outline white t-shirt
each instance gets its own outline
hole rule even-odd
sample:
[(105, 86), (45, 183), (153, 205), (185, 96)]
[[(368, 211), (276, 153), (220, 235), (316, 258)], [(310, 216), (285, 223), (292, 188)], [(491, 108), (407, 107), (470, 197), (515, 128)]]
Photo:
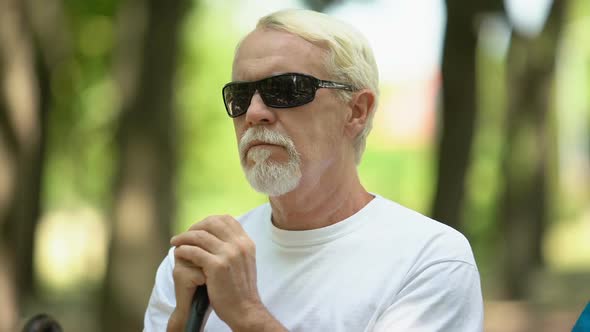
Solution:
[[(271, 221), (271, 209), (269, 204), (264, 204), (238, 219), (256, 245), (256, 259), (259, 291), (261, 299), (273, 316), (291, 332), (330, 331), (338, 332), (383, 331), (483, 331), (483, 305), (479, 274), (469, 243), (463, 235), (449, 227), (377, 195), (372, 201), (351, 217), (327, 227), (305, 231), (288, 231), (275, 228)], [(165, 331), (168, 319), (176, 305), (172, 273), (174, 264), (174, 257), (172, 248), (159, 268), (145, 317), (145, 332)], [(205, 324), (205, 332), (230, 331), (229, 327), (213, 311)]]

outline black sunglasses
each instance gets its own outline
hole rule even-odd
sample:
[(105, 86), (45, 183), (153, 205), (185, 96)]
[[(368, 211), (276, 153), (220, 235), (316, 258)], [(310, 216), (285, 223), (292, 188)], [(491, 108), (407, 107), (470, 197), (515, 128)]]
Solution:
[(354, 92), (354, 88), (350, 85), (336, 82), (321, 80), (309, 75), (297, 73), (287, 73), (269, 77), (256, 81), (243, 81), (231, 82), (225, 85), (222, 91), (225, 107), (229, 116), (233, 118), (240, 116), (246, 113), (250, 105), (253, 95), (258, 91), (265, 105), (274, 108), (288, 108), (300, 106), (311, 102), (315, 97), (315, 93), (319, 88), (340, 89)]

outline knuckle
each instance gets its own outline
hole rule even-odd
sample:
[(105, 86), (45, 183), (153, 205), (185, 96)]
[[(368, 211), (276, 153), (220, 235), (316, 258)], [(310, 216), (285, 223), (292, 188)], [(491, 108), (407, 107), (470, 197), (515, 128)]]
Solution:
[(250, 238), (246, 237), (242, 237), (238, 243), (238, 246), (240, 251), (243, 255), (247, 255), (255, 252), (255, 245), (253, 241)]
[(249, 252), (248, 244), (246, 242), (242, 241), (236, 243), (234, 255), (237, 256), (241, 257), (246, 256)]
[(191, 231), (197, 229), (202, 221), (196, 221), (198, 222), (194, 222), (187, 230), (187, 231)]
[(212, 215), (204, 219), (209, 223), (217, 223), (221, 220), (223, 220), (223, 215)]
[(202, 241), (203, 237), (203, 231), (201, 230), (193, 230), (190, 232), (190, 236), (193, 242), (194, 243), (198, 243)]
[(210, 222), (215, 219), (216, 216), (215, 215), (212, 215), (208, 216), (201, 220), (201, 221), (198, 223), (202, 225)]
[(234, 261), (240, 257), (241, 253), (241, 252), (238, 246), (228, 245), (226, 250), (226, 254), (229, 260)]
[(220, 258), (213, 261), (212, 264), (214, 266), (215, 270), (221, 271), (225, 271), (230, 269), (230, 264), (228, 260)]
[(211, 221), (215, 219), (216, 216), (212, 215), (213, 216), (208, 216), (203, 219), (199, 221), (194, 222), (190, 227), (189, 230), (196, 230), (201, 229), (207, 226)]
[(223, 220), (223, 216), (219, 215), (210, 215), (199, 221), (195, 223), (191, 226), (190, 230), (198, 230), (207, 229), (211, 227), (213, 225), (220, 222), (220, 220)]
[(234, 220), (232, 216), (228, 214), (223, 214), (225, 215), (219, 215), (218, 218), (217, 223), (225, 225), (226, 227), (230, 225), (230, 224), (234, 222)]

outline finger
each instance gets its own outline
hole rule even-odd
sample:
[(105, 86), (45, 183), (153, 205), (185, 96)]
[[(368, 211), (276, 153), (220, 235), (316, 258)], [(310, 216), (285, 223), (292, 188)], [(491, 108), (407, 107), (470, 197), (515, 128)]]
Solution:
[(211, 223), (211, 232), (214, 234), (222, 229), (226, 232), (232, 235), (231, 241), (226, 241), (231, 243), (233, 247), (241, 252), (245, 252), (254, 251), (255, 247), (254, 243), (250, 237), (243, 228), (241, 224), (237, 220), (232, 217), (228, 215), (224, 215), (219, 219), (217, 223)]
[(204, 284), (206, 279), (202, 269), (187, 261), (175, 257), (175, 265), (173, 273), (176, 301), (176, 306), (175, 310), (177, 317), (180, 321), (185, 321), (188, 316), (194, 293), (197, 287)]
[(201, 222), (194, 225), (190, 228), (197, 230), (202, 229), (222, 240), (227, 245), (218, 247), (216, 253), (219, 254), (224, 254), (224, 256), (235, 256), (235, 254), (251, 253), (255, 253), (255, 246), (253, 241), (244, 230), (239, 222), (229, 215), (225, 215), (221, 216), (212, 216), (207, 218)]
[(212, 234), (205, 230), (191, 230), (175, 236), (171, 239), (170, 244), (177, 247), (184, 246), (195, 246), (205, 250), (206, 251), (213, 254), (217, 254), (221, 251), (224, 244), (222, 241)]
[(174, 251), (175, 258), (189, 262), (193, 264), (194, 266), (199, 267), (205, 270), (204, 268), (211, 265), (211, 262), (215, 261), (215, 256), (202, 248), (197, 246), (187, 245), (179, 245)]
[(208, 217), (201, 221), (191, 226), (190, 230), (205, 230), (212, 234), (224, 242), (228, 242), (237, 237), (245, 235), (245, 232), (237, 220), (235, 220), (232, 216), (228, 215), (217, 215)]
[(178, 277), (180, 283), (185, 289), (191, 288), (195, 288), (206, 283), (206, 278), (204, 272), (202, 268), (195, 265), (189, 261), (179, 257), (175, 257), (175, 269), (173, 272), (173, 277)]

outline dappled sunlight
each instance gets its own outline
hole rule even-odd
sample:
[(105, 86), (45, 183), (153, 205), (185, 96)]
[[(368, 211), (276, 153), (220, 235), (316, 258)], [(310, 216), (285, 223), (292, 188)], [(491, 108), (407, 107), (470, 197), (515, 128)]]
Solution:
[(135, 245), (139, 245), (142, 240), (148, 238), (148, 234), (154, 231), (152, 226), (156, 224), (155, 208), (154, 210), (155, 203), (149, 192), (128, 184), (123, 190), (121, 194), (117, 210), (117, 220), (120, 220), (116, 224), (118, 236), (125, 240), (130, 242)]
[(590, 271), (590, 208), (585, 213), (572, 220), (565, 220), (552, 224), (548, 232), (544, 248), (545, 256), (550, 267), (556, 270), (583, 270)]
[(80, 207), (70, 210), (58, 210), (48, 213), (41, 219), (36, 237), (37, 245), (35, 255), (36, 268), (39, 274), (39, 278), (43, 285), (54, 290), (66, 290), (71, 287), (84, 283), (90, 282), (96, 284), (100, 282), (105, 274), (107, 249), (107, 233), (104, 219), (98, 211), (89, 207)]

